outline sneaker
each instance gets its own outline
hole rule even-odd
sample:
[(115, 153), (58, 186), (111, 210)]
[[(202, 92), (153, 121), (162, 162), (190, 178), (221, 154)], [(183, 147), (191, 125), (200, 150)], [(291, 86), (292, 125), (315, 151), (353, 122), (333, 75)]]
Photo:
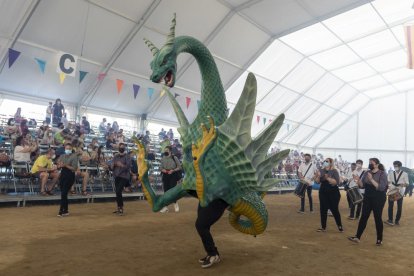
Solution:
[(113, 214), (116, 214), (120, 216), (123, 216), (123, 209), (119, 209), (115, 211), (114, 210)]
[(355, 218), (350, 216), (348, 216), (347, 219), (350, 220), (355, 220)]
[(175, 212), (179, 212), (179, 207), (178, 203), (174, 203), (174, 206)]
[(401, 225), (399, 223), (399, 221), (395, 221), (395, 225), (397, 226)]
[(208, 255), (206, 256), (205, 257), (198, 260), (200, 264), (202, 264), (207, 260), (209, 256)]
[(377, 246), (381, 246), (382, 244), (382, 240), (377, 240), (376, 243)]
[(69, 212), (59, 212), (57, 216), (60, 217), (64, 217), (69, 216)]
[(324, 228), (319, 228), (315, 231), (320, 232), (326, 232), (326, 229)]
[(203, 263), (201, 265), (202, 268), (208, 268), (215, 264), (220, 262), (220, 258), (219, 255), (214, 255), (216, 256), (207, 256), (207, 257)]
[(304, 214), (305, 212), (301, 210), (298, 210), (297, 213)]
[(163, 207), (160, 211), (160, 213), (168, 213), (169, 211), (168, 207), (164, 206), (166, 207)]
[(343, 233), (344, 231), (342, 226), (338, 226), (338, 229), (340, 233)]
[(355, 243), (360, 243), (360, 239), (355, 236), (351, 237), (348, 237), (348, 241), (349, 240)]
[(333, 215), (331, 211), (329, 210), (328, 209), (327, 215), (332, 217)]
[(393, 221), (389, 220), (385, 221), (385, 224), (392, 226), (394, 226), (394, 225)]

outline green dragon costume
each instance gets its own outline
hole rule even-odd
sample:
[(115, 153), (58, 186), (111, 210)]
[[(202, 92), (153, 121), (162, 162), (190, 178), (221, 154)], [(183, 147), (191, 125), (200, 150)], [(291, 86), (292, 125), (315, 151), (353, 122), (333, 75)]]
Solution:
[(228, 111), (226, 103), (225, 94), (215, 61), (207, 48), (200, 42), (194, 38), (187, 36), (175, 37), (175, 27), (176, 21), (174, 16), (166, 44), (160, 50), (148, 40), (144, 39), (154, 56), (151, 64), (152, 71), (151, 80), (159, 84), (163, 79), (168, 87), (173, 87), (175, 82), (177, 56), (181, 53), (189, 53), (195, 57), (202, 75), (201, 102), (198, 114), (194, 122), (190, 124), (173, 95), (169, 91), (167, 94), (180, 124), (179, 130), (183, 147), (183, 167), (185, 174), (182, 183), (160, 196), (156, 195), (151, 186), (148, 175), (148, 167), (145, 158), (145, 148), (138, 142), (137, 162), (144, 193), (153, 211), (157, 211), (186, 195), (191, 191), (195, 191), (201, 207), (208, 206), (214, 199), (221, 199), (227, 203), (230, 212), (229, 221), (234, 228), (243, 233), (257, 235), (265, 230), (268, 220), (268, 215), (265, 205), (262, 200), (264, 193), (275, 185), (276, 179), (267, 177), (272, 167), (288, 155), (289, 150), (285, 150), (268, 157), (268, 149), (275, 138), (284, 120), (284, 114), (279, 115), (255, 140), (251, 136), (251, 126), (256, 101), (257, 85), (254, 75), (250, 73), (247, 79), (241, 96), (232, 114), (228, 117)]

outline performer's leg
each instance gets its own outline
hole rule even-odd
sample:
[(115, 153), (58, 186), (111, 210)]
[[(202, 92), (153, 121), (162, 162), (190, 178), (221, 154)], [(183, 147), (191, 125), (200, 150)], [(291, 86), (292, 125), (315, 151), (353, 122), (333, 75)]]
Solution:
[(338, 228), (341, 231), (343, 231), (342, 226), (341, 218), (339, 210), (339, 204), (341, 195), (340, 194), (339, 190), (334, 192), (329, 193), (328, 199), (329, 201), (329, 207), (333, 215)]
[(367, 199), (369, 198), (364, 198), (361, 217), (359, 221), (358, 227), (356, 235), (357, 238), (360, 239), (366, 227), (370, 214), (372, 210), (372, 205), (371, 200)]
[(307, 189), (307, 193), (309, 201), (310, 211), (311, 212), (313, 212), (313, 205), (312, 192), (312, 188), (313, 190), (312, 186), (308, 186)]
[(210, 228), (214, 223), (220, 219), (228, 205), (226, 202), (220, 199), (213, 200), (208, 206), (204, 207), (198, 206), (198, 216), (195, 225), (199, 235), (201, 239), (206, 252), (207, 252), (208, 256), (212, 256), (219, 255), (218, 251), (216, 247), (212, 236), (210, 232)]
[(326, 192), (320, 191), (319, 190), (320, 208), (320, 209), (321, 229), (326, 229), (327, 216), (327, 212), (329, 207), (329, 202), (328, 204)]
[(378, 245), (378, 241), (382, 242), (383, 236), (383, 227), (382, 214), (384, 206), (386, 201), (386, 198), (385, 193), (384, 195), (376, 196), (376, 198), (374, 198), (373, 206), (373, 210), (375, 221), (377, 236), (377, 243)]
[(396, 224), (400, 224), (399, 223), (402, 213), (403, 197), (397, 201), (397, 212), (395, 222)]

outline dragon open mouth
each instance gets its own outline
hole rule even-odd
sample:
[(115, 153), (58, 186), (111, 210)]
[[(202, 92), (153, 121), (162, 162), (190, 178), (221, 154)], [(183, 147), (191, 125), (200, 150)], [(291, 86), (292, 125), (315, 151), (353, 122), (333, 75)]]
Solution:
[(172, 87), (174, 83), (174, 76), (172, 72), (173, 71), (168, 71), (164, 78), (164, 80), (165, 84), (169, 87)]

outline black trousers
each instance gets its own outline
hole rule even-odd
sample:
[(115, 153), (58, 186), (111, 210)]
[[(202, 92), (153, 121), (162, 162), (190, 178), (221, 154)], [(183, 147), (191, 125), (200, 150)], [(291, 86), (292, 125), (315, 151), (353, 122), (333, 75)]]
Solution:
[(122, 193), (123, 189), (125, 186), (129, 181), (129, 179), (124, 178), (120, 177), (116, 177), (115, 180), (115, 185), (116, 199), (118, 208), (123, 208), (123, 202)]
[(59, 185), (61, 190), (61, 200), (59, 213), (61, 214), (69, 212), (68, 211), (68, 193), (75, 180), (75, 173), (72, 171), (66, 168), (62, 168), (60, 175), (59, 181)]
[[(397, 211), (396, 215), (395, 222), (399, 222), (401, 217), (402, 213), (403, 197), (397, 201)], [(388, 200), (388, 219), (389, 221), (393, 221), (393, 213), (394, 201)]]
[(162, 177), (163, 187), (164, 193), (173, 188), (177, 185), (176, 176), (173, 174), (163, 174)]
[(412, 184), (411, 184), (406, 188), (404, 196), (406, 196), (408, 193), (411, 198), (413, 191), (413, 189), (414, 185)]
[(327, 219), (327, 215), (328, 209), (330, 209), (338, 227), (342, 226), (340, 213), (339, 212), (339, 204), (341, 195), (338, 189), (334, 190), (319, 190), (320, 208), (321, 227), (326, 230)]
[[(310, 211), (313, 211), (313, 207), (312, 192), (312, 186), (307, 186), (306, 190), (309, 201)], [(301, 199), (301, 209), (299, 210), (304, 211), (305, 209), (305, 197), (304, 197), (302, 198)]]
[(383, 227), (382, 214), (383, 210), (386, 200), (386, 196), (385, 192), (380, 194), (379, 191), (376, 195), (364, 196), (362, 211), (361, 217), (359, 221), (357, 232), (356, 236), (360, 239), (366, 227), (371, 211), (374, 213), (374, 217), (375, 221), (377, 236), (377, 240), (383, 240)]
[(212, 236), (210, 232), (210, 227), (216, 222), (220, 219), (228, 205), (226, 202), (220, 199), (216, 199), (211, 202), (208, 206), (204, 207), (198, 206), (198, 214), (195, 226), (199, 235), (201, 239), (205, 250), (209, 256), (220, 255), (216, 247)]

